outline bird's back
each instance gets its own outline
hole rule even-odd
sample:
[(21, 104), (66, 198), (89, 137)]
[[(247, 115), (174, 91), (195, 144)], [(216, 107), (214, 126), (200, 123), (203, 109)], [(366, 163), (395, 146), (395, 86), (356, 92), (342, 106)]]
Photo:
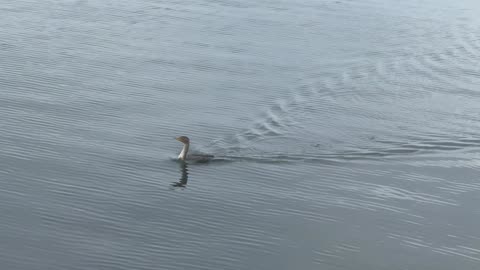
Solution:
[(214, 157), (213, 155), (203, 154), (190, 154), (192, 155), (187, 155), (187, 161), (203, 162), (207, 162), (211, 161)]

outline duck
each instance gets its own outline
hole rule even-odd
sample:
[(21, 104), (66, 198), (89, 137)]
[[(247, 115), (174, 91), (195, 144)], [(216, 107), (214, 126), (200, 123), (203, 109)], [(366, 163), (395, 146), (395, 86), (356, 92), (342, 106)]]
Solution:
[(188, 153), (190, 145), (190, 139), (186, 136), (180, 136), (175, 138), (179, 142), (183, 143), (183, 147), (178, 157), (178, 160), (183, 161), (190, 161), (207, 162), (213, 159), (214, 157), (213, 155), (205, 154), (192, 154), (188, 155)]

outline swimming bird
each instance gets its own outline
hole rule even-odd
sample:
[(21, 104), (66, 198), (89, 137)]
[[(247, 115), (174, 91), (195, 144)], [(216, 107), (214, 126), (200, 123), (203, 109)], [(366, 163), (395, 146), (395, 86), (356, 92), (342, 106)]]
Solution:
[(213, 155), (201, 154), (191, 154), (187, 156), (188, 151), (190, 146), (190, 139), (186, 136), (181, 136), (174, 139), (183, 143), (183, 147), (178, 157), (178, 160), (180, 160), (184, 161), (189, 160), (201, 162), (207, 162), (211, 160), (214, 156)]

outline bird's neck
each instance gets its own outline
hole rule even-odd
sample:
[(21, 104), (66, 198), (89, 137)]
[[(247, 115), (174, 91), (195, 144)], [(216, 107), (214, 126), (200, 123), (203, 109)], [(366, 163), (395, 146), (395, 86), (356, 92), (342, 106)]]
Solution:
[(183, 148), (178, 157), (178, 159), (182, 160), (186, 160), (187, 154), (189, 148), (189, 144), (185, 144), (184, 143)]

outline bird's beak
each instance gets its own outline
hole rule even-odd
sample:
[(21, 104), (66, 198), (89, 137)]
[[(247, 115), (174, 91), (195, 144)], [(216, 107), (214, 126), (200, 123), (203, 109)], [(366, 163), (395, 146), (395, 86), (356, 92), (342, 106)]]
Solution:
[(180, 137), (175, 137), (175, 140), (180, 141), (179, 138)]

